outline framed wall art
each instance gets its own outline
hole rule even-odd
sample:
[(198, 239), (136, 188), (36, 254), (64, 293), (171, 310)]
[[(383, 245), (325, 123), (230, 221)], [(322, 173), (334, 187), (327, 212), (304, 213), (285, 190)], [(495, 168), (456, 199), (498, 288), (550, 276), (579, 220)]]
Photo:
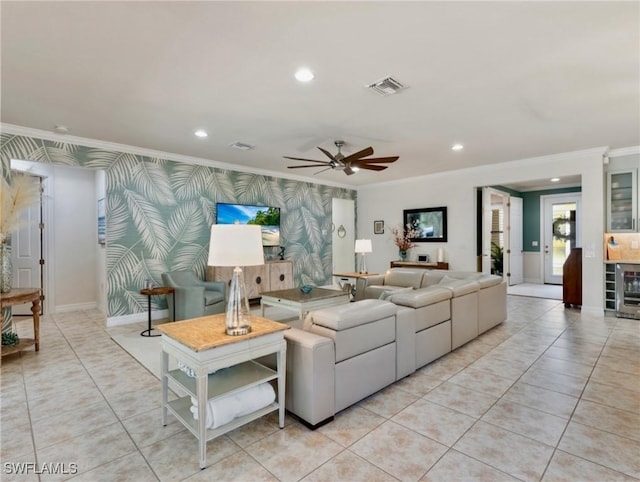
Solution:
[(374, 234), (384, 234), (384, 221), (382, 220), (378, 220), (374, 221)]

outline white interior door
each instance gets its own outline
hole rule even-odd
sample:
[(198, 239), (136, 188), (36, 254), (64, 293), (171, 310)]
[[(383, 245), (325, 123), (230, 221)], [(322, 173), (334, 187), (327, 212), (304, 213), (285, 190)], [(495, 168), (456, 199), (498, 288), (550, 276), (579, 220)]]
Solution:
[[(544, 282), (550, 284), (562, 284), (563, 277), (562, 275), (564, 263), (569, 254), (572, 247), (581, 246), (580, 231), (581, 220), (580, 205), (581, 197), (580, 193), (565, 194), (542, 196), (541, 201), (543, 213), (542, 220), (542, 231), (544, 235)], [(570, 234), (573, 236), (573, 240), (562, 238)], [(557, 232), (562, 237), (554, 236), (554, 225)]]
[(522, 224), (523, 220), (523, 202), (522, 198), (514, 197), (510, 196), (508, 205), (509, 213), (509, 225), (507, 230), (508, 234), (508, 248), (509, 268), (507, 273), (510, 273), (509, 278), (509, 285), (519, 284), (523, 282), (523, 228)]
[[(42, 266), (40, 262), (42, 258), (42, 248), (41, 225), (43, 228), (42, 211), (42, 204), (38, 203), (23, 210), (20, 214), (20, 218), (24, 220), (23, 226), (12, 234), (11, 244), (12, 246), (13, 288), (38, 288), (43, 289), (42, 282)], [(32, 315), (29, 305), (15, 305), (13, 309), (13, 315)], [(43, 180), (37, 176), (30, 176), (33, 177), (32, 182), (41, 184)]]

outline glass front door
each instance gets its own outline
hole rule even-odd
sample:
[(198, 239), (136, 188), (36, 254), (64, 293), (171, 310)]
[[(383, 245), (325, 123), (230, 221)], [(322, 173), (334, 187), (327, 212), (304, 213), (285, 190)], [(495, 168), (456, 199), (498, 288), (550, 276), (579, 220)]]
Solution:
[(563, 266), (572, 249), (577, 246), (578, 224), (578, 200), (574, 194), (569, 198), (563, 195), (558, 197), (550, 196), (545, 200), (545, 213), (544, 217), (545, 229), (544, 258), (545, 265), (544, 278), (545, 283), (554, 284), (562, 284)]

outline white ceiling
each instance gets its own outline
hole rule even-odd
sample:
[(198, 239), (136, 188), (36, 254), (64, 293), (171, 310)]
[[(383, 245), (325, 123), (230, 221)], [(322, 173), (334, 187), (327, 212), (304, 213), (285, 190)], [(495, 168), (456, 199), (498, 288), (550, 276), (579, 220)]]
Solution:
[[(307, 175), (314, 181), (358, 186), (435, 172), (603, 146), (622, 147), (640, 145), (640, 6), (639, 2), (32, 2), (2, 1), (1, 122), (50, 131), (57, 125), (68, 126), (71, 135), (130, 145), (290, 175)], [(350, 177), (337, 170), (314, 175), (315, 169), (288, 170), (286, 156), (326, 160), (316, 145), (335, 153), (334, 139), (346, 140), (345, 155), (371, 145), (377, 156), (399, 155), (401, 159), (382, 172), (360, 172)], [(391, 74), (409, 87), (403, 93), (382, 97), (365, 88), (368, 84)], [(311, 83), (301, 84), (292, 77), (299, 66), (309, 66), (317, 75)], [(238, 151), (228, 145), (237, 141), (255, 145), (255, 150)], [(210, 137), (199, 140), (192, 135), (196, 128), (206, 128)], [(460, 153), (449, 150), (456, 141), (466, 145)]]

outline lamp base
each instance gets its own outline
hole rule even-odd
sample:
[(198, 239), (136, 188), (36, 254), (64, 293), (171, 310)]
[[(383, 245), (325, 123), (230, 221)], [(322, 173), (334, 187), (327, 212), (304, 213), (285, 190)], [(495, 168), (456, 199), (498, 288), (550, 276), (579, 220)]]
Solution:
[(245, 335), (251, 331), (251, 315), (247, 298), (243, 274), (241, 267), (235, 267), (230, 287), (229, 298), (226, 313), (226, 334), (232, 336)]
[(241, 327), (227, 328), (226, 330), (226, 334), (229, 335), (233, 336), (244, 335), (248, 334), (251, 330), (251, 326), (239, 326)]

